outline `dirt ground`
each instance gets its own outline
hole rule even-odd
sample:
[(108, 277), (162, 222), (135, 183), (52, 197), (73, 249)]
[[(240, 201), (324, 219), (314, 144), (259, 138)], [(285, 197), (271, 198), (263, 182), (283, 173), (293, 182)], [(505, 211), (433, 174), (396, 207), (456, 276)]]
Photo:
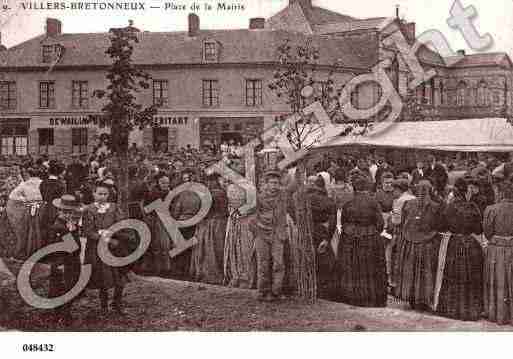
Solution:
[[(395, 302), (391, 297), (388, 309), (366, 309), (321, 300), (311, 306), (294, 300), (286, 300), (275, 303), (263, 303), (256, 301), (254, 291), (236, 289), (150, 277), (135, 276), (126, 291), (126, 315), (122, 318), (112, 314), (103, 319), (99, 314), (99, 302), (95, 291), (88, 292), (74, 305), (73, 312), (75, 320), (72, 326), (68, 327), (49, 322), (49, 312), (30, 307), (24, 303), (13, 288), (1, 287), (0, 329), (30, 331), (366, 331), (513, 331), (513, 326), (498, 326), (486, 321), (476, 322), (460, 322), (408, 310), (406, 305)], [(42, 270), (34, 279), (38, 291), (43, 291), (46, 273)]]

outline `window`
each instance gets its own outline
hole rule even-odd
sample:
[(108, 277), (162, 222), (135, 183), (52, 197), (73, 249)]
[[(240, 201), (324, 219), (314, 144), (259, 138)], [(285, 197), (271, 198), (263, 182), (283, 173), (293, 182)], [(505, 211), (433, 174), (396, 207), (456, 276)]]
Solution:
[(56, 60), (60, 55), (62, 51), (62, 49), (61, 45), (57, 44), (52, 44), (54, 45), (43, 45), (42, 48), (42, 62), (45, 63), (50, 63)]
[(52, 128), (40, 128), (38, 130), (39, 148), (38, 146), (39, 152), (39, 154), (48, 154), (49, 152), (49, 147), (54, 145), (54, 129)]
[(54, 50), (54, 46), (52, 45), (43, 45), (42, 48), (42, 62), (45, 63), (50, 63), (53, 59)]
[(28, 151), (28, 127), (21, 125), (12, 125), (8, 124), (1, 127), (0, 131), (0, 135), (1, 149), (0, 151), (2, 155), (27, 155)]
[(86, 108), (89, 106), (88, 95), (88, 81), (72, 81), (72, 107), (77, 108)]
[(358, 109), (360, 108), (359, 99), (360, 85), (356, 85), (350, 95), (350, 100), (351, 104), (354, 108)]
[(461, 82), (458, 86), (456, 96), (456, 105), (459, 106), (463, 106), (465, 105), (466, 97), (467, 86), (466, 85), (464, 82)]
[(40, 108), (55, 108), (55, 83), (52, 81), (49, 81), (45, 82), (40, 82), (40, 89), (39, 104)]
[(445, 92), (444, 85), (442, 81), (440, 81), (440, 104), (443, 105), (445, 101)]
[(204, 57), (205, 61), (209, 62), (213, 62), (218, 61), (217, 50), (217, 44), (216, 42), (208, 41), (209, 42), (204, 42)]
[(16, 82), (2, 81), (0, 84), (0, 108), (4, 110), (9, 110), (16, 109), (17, 105), (16, 92)]
[(203, 106), (211, 107), (218, 106), (219, 104), (219, 97), (218, 80), (203, 80)]
[(489, 103), (488, 90), (486, 82), (482, 81), (481, 81), (478, 86), (477, 91), (477, 102), (478, 106), (487, 106)]
[(249, 106), (258, 106), (262, 105), (262, 80), (249, 79), (247, 80), (246, 81), (246, 105)]
[(167, 105), (168, 101), (168, 81), (166, 80), (153, 80), (153, 104), (156, 106), (161, 107)]
[(87, 128), (72, 128), (72, 152), (75, 153), (83, 153), (87, 152), (88, 139), (87, 132)]

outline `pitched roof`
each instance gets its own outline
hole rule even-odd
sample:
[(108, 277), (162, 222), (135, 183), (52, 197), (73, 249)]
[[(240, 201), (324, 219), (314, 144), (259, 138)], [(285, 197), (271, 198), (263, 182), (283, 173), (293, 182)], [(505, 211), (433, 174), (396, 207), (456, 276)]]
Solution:
[(337, 13), (323, 8), (312, 6), (313, 7), (303, 6), (298, 2), (294, 2), (273, 16), (266, 20), (266, 27), (273, 29), (285, 29), (290, 31), (303, 32), (301, 33), (311, 34), (314, 27), (327, 24), (334, 23), (348, 22), (356, 20), (356, 19), (350, 16)]
[[(450, 68), (480, 67), (485, 66), (496, 66), (511, 67), (512, 65), (511, 61), (507, 53), (501, 52), (503, 53), (486, 53), (472, 54), (466, 55), (454, 63)], [(455, 56), (445, 58), (446, 63), (448, 63), (452, 60), (459, 58)]]
[(367, 30), (375, 30), (380, 29), (383, 24), (385, 23), (386, 17), (376, 17), (378, 18), (373, 18), (354, 20), (344, 22), (323, 24), (314, 26), (314, 32), (318, 34), (327, 34), (340, 33), (352, 31)]
[[(311, 36), (279, 30), (278, 31), (241, 29), (243, 30), (208, 30), (200, 31), (198, 37), (190, 37), (187, 32), (137, 32), (139, 43), (134, 46), (133, 60), (135, 64), (152, 65), (203, 64), (202, 53), (204, 40), (216, 40), (220, 45), (220, 56), (219, 63), (271, 63), (277, 61), (277, 48), (289, 39), (292, 45), (303, 45), (308, 41), (320, 50), (320, 63), (324, 65), (332, 65), (336, 63), (342, 67), (366, 70), (377, 62), (377, 49), (370, 38), (348, 39), (324, 38), (320, 36)], [(13, 67), (35, 67), (48, 68), (48, 64), (41, 63), (41, 46), (46, 40), (63, 45), (65, 49), (63, 56), (55, 68), (66, 66), (111, 65), (111, 59), (104, 53), (110, 44), (109, 33), (75, 33), (63, 34), (54, 38), (47, 38), (43, 35), (34, 38), (0, 53), (0, 66)]]

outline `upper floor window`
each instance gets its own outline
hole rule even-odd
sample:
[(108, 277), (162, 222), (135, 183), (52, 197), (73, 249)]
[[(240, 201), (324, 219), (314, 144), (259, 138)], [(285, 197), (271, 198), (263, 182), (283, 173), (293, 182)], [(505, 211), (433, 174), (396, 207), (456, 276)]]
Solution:
[(207, 62), (213, 62), (218, 61), (218, 52), (217, 43), (214, 41), (205, 41), (204, 44), (204, 60)]
[(218, 80), (203, 80), (203, 89), (202, 94), (203, 102), (203, 106), (213, 107), (219, 105), (219, 91)]
[(153, 80), (153, 105), (160, 107), (165, 106), (167, 105), (168, 101), (168, 81), (166, 80)]
[(456, 105), (459, 106), (464, 106), (466, 101), (466, 98), (467, 86), (464, 82), (460, 82), (460, 83), (457, 88), (456, 95)]
[(50, 63), (54, 61), (59, 58), (62, 52), (62, 46), (58, 44), (52, 44), (50, 45), (43, 45), (42, 48), (42, 62), (45, 63)]
[(247, 79), (246, 82), (246, 105), (249, 106), (258, 106), (262, 105), (262, 80), (258, 79)]
[(2, 81), (0, 84), (0, 108), (4, 110), (11, 110), (16, 109), (17, 105), (16, 90), (16, 82), (12, 81)]
[(55, 108), (55, 83), (52, 81), (43, 81), (45, 82), (40, 82), (39, 105), (40, 108)]
[(88, 95), (88, 81), (72, 81), (72, 106), (75, 108), (86, 108), (89, 106)]
[(477, 91), (477, 104), (480, 106), (485, 106), (489, 104), (488, 88), (486, 83), (487, 82), (481, 81), (478, 86)]

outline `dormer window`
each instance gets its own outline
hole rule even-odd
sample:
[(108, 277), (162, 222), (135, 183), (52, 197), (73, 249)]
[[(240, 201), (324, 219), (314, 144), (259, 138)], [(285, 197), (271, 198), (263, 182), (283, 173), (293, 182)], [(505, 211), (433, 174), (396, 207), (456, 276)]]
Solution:
[(204, 44), (204, 61), (207, 62), (217, 62), (218, 60), (218, 46), (217, 42), (213, 41), (205, 41)]
[(50, 45), (43, 45), (42, 48), (42, 62), (45, 63), (51, 63), (55, 61), (61, 56), (62, 52), (62, 46), (58, 44), (52, 44)]

